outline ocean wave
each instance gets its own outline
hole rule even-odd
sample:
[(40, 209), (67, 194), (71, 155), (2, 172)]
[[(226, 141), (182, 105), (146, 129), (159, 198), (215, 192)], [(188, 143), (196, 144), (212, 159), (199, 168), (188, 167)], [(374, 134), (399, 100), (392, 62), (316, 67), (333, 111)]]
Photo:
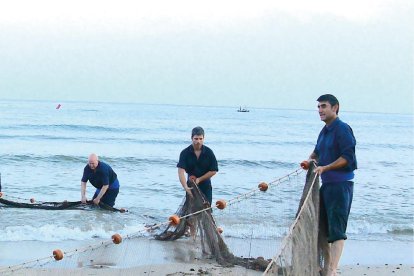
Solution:
[(290, 162), (285, 162), (269, 160), (258, 160), (254, 161), (242, 159), (226, 159), (224, 160), (218, 160), (220, 166), (224, 166), (224, 167), (228, 166), (247, 167), (253, 167), (274, 168), (276, 167), (281, 168), (288, 168), (290, 169), (298, 164)]
[(399, 227), (392, 229), (387, 231), (387, 233), (397, 235), (406, 235), (413, 236), (414, 234), (414, 229), (412, 228), (397, 228)]
[(69, 162), (78, 163), (80, 162), (85, 163), (86, 157), (82, 156), (59, 155), (50, 155), (44, 156), (46, 155), (24, 154), (18, 154), (14, 155), (10, 154), (6, 154), (4, 155), (0, 155), (0, 159), (7, 162), (31, 162), (35, 161), (42, 162), (54, 163), (61, 162)]
[(414, 149), (414, 145), (412, 144), (398, 143), (400, 144), (381, 143), (359, 143), (357, 146), (358, 148), (363, 149), (372, 149), (370, 150), (377, 149), (388, 149), (399, 150), (403, 149), (408, 150), (412, 150)]
[(79, 240), (77, 241), (87, 240), (93, 238), (107, 238), (111, 236), (115, 230), (122, 235), (125, 234), (138, 233), (142, 232), (142, 236), (147, 235), (147, 232), (142, 230), (146, 227), (142, 224), (131, 226), (127, 226), (122, 229), (115, 229), (99, 226), (93, 226), (87, 229), (83, 229), (80, 227), (71, 225), (65, 226), (60, 226), (52, 224), (46, 224), (39, 226), (24, 225), (14, 226), (6, 226), (2, 231), (3, 235), (0, 236), (0, 241), (42, 241), (49, 242), (71, 240)]
[(122, 133), (131, 132), (144, 133), (151, 130), (147, 128), (127, 127), (118, 127), (120, 126), (115, 127), (94, 125), (83, 124), (85, 125), (77, 124), (20, 124), (18, 125), (11, 125), (2, 127), (5, 130), (24, 130), (25, 132), (29, 130), (44, 130), (63, 131), (63, 130), (71, 132), (76, 131), (83, 132), (81, 131), (94, 132), (112, 132), (116, 133), (120, 132)]
[(386, 234), (391, 234), (397, 236), (409, 236), (411, 237), (414, 233), (414, 225), (410, 223), (407, 224), (403, 223), (393, 223), (373, 222), (369, 222), (363, 219), (353, 219), (355, 220), (350, 219), (348, 226), (347, 232), (352, 235), (361, 236), (372, 236), (370, 237), (380, 236)]
[[(63, 162), (67, 164), (70, 163), (85, 163), (87, 157), (83, 156), (67, 155), (48, 155), (26, 154), (6, 154), (0, 155), (0, 159), (6, 162), (33, 162), (56, 163)], [(298, 164), (291, 162), (285, 162), (270, 160), (260, 160), (232, 159), (219, 159), (218, 162), (220, 167), (248, 167), (252, 168), (256, 167), (271, 168), (286, 168), (290, 169)], [(100, 160), (113, 164), (113, 163), (120, 164), (139, 164), (158, 165), (175, 166), (178, 160), (169, 158), (142, 158), (130, 156), (114, 157), (100, 156)]]

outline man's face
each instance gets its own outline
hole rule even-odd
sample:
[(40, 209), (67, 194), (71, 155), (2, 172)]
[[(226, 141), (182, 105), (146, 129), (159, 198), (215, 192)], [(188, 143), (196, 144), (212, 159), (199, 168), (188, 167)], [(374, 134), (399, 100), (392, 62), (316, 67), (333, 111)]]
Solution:
[(204, 138), (204, 136), (202, 135), (194, 135), (192, 138), (192, 142), (194, 149), (199, 150), (200, 150), (203, 144)]
[(98, 165), (98, 161), (97, 158), (89, 158), (88, 160), (88, 164), (91, 169), (94, 170), (96, 169)]
[(336, 112), (338, 108), (338, 105), (332, 106), (331, 105), (328, 101), (323, 101), (318, 103), (318, 110), (321, 121), (324, 121), (325, 123), (329, 123), (335, 119), (336, 117)]

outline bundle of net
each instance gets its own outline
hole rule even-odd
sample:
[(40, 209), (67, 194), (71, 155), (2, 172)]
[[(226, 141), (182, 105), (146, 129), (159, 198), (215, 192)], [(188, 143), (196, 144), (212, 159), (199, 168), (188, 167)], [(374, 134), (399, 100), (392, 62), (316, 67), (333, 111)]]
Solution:
[[(186, 183), (191, 190), (191, 195), (187, 194), (176, 212), (176, 214), (170, 218), (171, 223), (163, 229), (160, 229), (160, 233), (154, 236), (156, 240), (165, 241), (174, 241), (184, 236), (190, 237), (194, 243), (199, 243), (201, 248), (203, 257), (206, 258), (215, 259), (217, 263), (224, 267), (230, 267), (237, 265), (252, 269), (258, 269), (264, 271), (269, 262), (260, 257), (255, 259), (251, 258), (248, 259), (234, 256), (226, 244), (221, 235), (222, 230), (217, 225), (212, 213), (212, 208), (196, 184), (191, 179)], [(225, 208), (226, 201), (218, 201), (215, 206), (219, 209)]]

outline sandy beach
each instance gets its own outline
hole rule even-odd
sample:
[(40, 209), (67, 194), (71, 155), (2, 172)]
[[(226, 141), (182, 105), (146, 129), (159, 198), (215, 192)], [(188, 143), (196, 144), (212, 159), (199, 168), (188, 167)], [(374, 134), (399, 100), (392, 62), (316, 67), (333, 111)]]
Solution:
[[(199, 263), (179, 263), (159, 265), (145, 266), (123, 269), (100, 268), (64, 269), (24, 269), (11, 274), (14, 275), (68, 275), (103, 275), (101, 276), (110, 275), (167, 275), (171, 276), (188, 275), (245, 275), (247, 276), (262, 275), (262, 272), (247, 269), (240, 267), (224, 268), (212, 263)], [(369, 276), (379, 276), (394, 275), (409, 276), (414, 275), (414, 267), (406, 265), (390, 265), (368, 266), (351, 265), (341, 267), (337, 275), (346, 276), (364, 275)]]
[[(50, 267), (52, 266), (27, 268), (14, 271), (11, 275), (130, 275), (262, 275), (263, 271), (257, 271), (238, 266), (230, 267), (222, 267), (214, 260), (201, 257), (200, 249), (188, 240), (184, 239), (173, 242), (162, 242), (144, 239), (126, 241), (127, 254), (123, 253), (122, 258), (117, 264), (96, 263), (78, 268), (72, 267), (70, 262), (60, 267)], [(355, 241), (349, 240), (346, 245), (338, 274), (343, 276), (364, 275), (370, 276), (379, 275), (401, 275), (408, 276), (414, 274), (413, 243), (396, 242)], [(37, 250), (46, 252), (47, 247), (55, 248), (56, 244), (34, 248), (34, 244), (26, 245), (25, 251), (32, 250), (32, 254)], [(17, 259), (17, 251), (22, 248), (16, 246), (10, 251), (10, 256), (14, 255)], [(111, 258), (116, 259), (114, 252), (110, 251), (105, 258)], [(147, 251), (145, 256), (141, 251)], [(81, 257), (76, 256), (78, 261)], [(3, 267), (8, 266), (3, 263)]]

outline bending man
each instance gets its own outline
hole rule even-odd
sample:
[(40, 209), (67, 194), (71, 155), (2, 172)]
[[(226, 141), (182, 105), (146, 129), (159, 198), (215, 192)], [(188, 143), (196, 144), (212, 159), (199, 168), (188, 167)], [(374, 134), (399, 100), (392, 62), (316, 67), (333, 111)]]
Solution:
[(85, 166), (81, 182), (81, 199), (82, 203), (86, 203), (87, 200), (86, 195), (86, 184), (88, 180), (96, 189), (93, 199), (94, 204), (99, 205), (100, 202), (112, 207), (115, 205), (115, 201), (118, 194), (120, 185), (118, 180), (117, 175), (109, 165), (105, 163), (98, 160), (98, 156), (95, 154), (90, 154), (88, 160), (88, 164)]

